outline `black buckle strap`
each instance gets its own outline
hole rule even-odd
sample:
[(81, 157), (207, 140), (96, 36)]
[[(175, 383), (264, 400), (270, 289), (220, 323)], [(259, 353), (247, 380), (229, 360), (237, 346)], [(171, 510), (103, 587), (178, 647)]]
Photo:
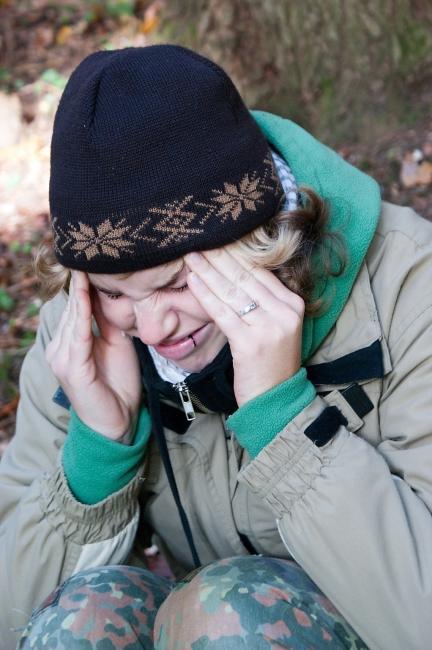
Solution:
[(308, 379), (315, 384), (339, 384), (383, 377), (384, 373), (383, 353), (380, 339), (376, 341), (366, 348), (362, 348), (332, 361), (308, 366), (306, 368)]
[(304, 432), (307, 437), (318, 447), (325, 445), (335, 434), (341, 425), (346, 425), (347, 421), (337, 407), (333, 406), (329, 406), (322, 411), (318, 417), (308, 426)]
[[(346, 426), (348, 422), (346, 418), (336, 406), (328, 406), (306, 429), (304, 433), (317, 447), (321, 447), (331, 440), (341, 425)], [(361, 386), (355, 383), (340, 392), (344, 398), (360, 418), (362, 418), (373, 409), (373, 404)]]
[(360, 418), (362, 418), (373, 409), (373, 404), (362, 387), (358, 384), (354, 383), (347, 388), (340, 391), (341, 394)]

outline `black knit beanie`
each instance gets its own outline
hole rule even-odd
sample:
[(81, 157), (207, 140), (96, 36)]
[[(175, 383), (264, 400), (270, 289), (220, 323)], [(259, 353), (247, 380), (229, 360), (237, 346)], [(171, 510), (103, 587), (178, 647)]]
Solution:
[(155, 45), (149, 47), (97, 52), (84, 59), (72, 74), (61, 98), (55, 119), (51, 152), (50, 202), (56, 256), (64, 266), (96, 273), (116, 273), (140, 270), (173, 260), (193, 250), (206, 250), (227, 244), (241, 237), (272, 217), (279, 207), (283, 193), (267, 142), (225, 72), (213, 62), (185, 48), (171, 45)]

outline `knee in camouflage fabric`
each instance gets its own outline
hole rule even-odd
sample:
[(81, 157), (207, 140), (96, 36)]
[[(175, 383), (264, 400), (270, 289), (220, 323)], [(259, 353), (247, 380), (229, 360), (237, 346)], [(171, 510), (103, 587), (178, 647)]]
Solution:
[(178, 584), (159, 610), (155, 624), (155, 649), (160, 650), (267, 650), (277, 648), (287, 648), (295, 650), (315, 650), (323, 648), (334, 650), (367, 650), (365, 645), (330, 602), (297, 564), (289, 561), (257, 556), (224, 559), (209, 565)]
[(123, 566), (108, 566), (79, 572), (57, 588), (33, 614), (18, 646), (20, 650), (41, 649), (117, 650), (153, 649), (153, 631), (154, 621), (157, 610), (172, 588), (170, 582), (146, 570)]
[(155, 648), (159, 650), (247, 650), (282, 648), (300, 650), (325, 648), (335, 650), (366, 650), (364, 644), (329, 601), (298, 565), (292, 562), (258, 556), (222, 559), (191, 574), (173, 588), (172, 583), (143, 569), (120, 566), (105, 567), (84, 571), (73, 576), (50, 595), (38, 610), (34, 612), (19, 645), (20, 650), (51, 648), (62, 648), (86, 650), (130, 650)]

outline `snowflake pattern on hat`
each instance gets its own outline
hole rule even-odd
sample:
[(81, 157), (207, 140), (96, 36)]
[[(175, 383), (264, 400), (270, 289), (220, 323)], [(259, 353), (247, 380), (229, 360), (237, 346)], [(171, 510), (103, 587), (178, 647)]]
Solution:
[(209, 221), (225, 224), (229, 220), (235, 222), (249, 212), (256, 212), (259, 205), (264, 204), (267, 197), (281, 184), (276, 167), (284, 177), (284, 182), (289, 183), (288, 204), (294, 206), (293, 196), (295, 184), (291, 172), (284, 161), (272, 151), (272, 157), (268, 154), (263, 161), (264, 172), (260, 176), (257, 171), (245, 173), (239, 182), (225, 181), (222, 188), (211, 189), (212, 196), (209, 202), (196, 201), (193, 194), (148, 208), (148, 217), (144, 218), (139, 226), (131, 226), (126, 216), (105, 218), (100, 224), (86, 224), (80, 221), (77, 226), (68, 221), (66, 225), (60, 225), (57, 218), (53, 218), (54, 245), (57, 252), (64, 254), (66, 249), (76, 259), (84, 256), (87, 261), (96, 257), (118, 259), (123, 255), (133, 256), (140, 241), (145, 241), (161, 249), (181, 243), (204, 232), (204, 226)]

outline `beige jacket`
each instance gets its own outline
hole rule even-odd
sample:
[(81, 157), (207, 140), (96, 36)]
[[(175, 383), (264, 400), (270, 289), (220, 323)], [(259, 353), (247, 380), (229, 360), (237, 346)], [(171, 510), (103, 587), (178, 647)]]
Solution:
[[(378, 229), (349, 299), (333, 329), (308, 364), (339, 378), (340, 384), (317, 383), (318, 396), (251, 462), (226, 428), (224, 416), (200, 413), (184, 435), (165, 430), (173, 467), (201, 561), (206, 563), (221, 557), (247, 554), (238, 533), (245, 534), (259, 553), (288, 558), (293, 557), (322, 589), (370, 647), (377, 650), (417, 650), (430, 647), (432, 636), (432, 261), (432, 225), (416, 216), (411, 210), (385, 204)], [(156, 532), (178, 576), (192, 568), (190, 555), (156, 447), (151, 442), (141, 472), (127, 487), (92, 507), (78, 503), (68, 489), (61, 467), (61, 448), (67, 431), (68, 411), (51, 401), (58, 386), (44, 359), (44, 349), (53, 334), (65, 303), (61, 295), (43, 307), (36, 344), (26, 357), (21, 375), (21, 396), (16, 435), (0, 465), (0, 583), (1, 649), (13, 648), (18, 633), (11, 630), (25, 624), (30, 613), (55, 586), (78, 570), (109, 563), (137, 563), (150, 525)], [(329, 403), (338, 406), (348, 421), (328, 444), (318, 449), (302, 432)], [(361, 384), (375, 408), (360, 419), (339, 392), (354, 380)]]

